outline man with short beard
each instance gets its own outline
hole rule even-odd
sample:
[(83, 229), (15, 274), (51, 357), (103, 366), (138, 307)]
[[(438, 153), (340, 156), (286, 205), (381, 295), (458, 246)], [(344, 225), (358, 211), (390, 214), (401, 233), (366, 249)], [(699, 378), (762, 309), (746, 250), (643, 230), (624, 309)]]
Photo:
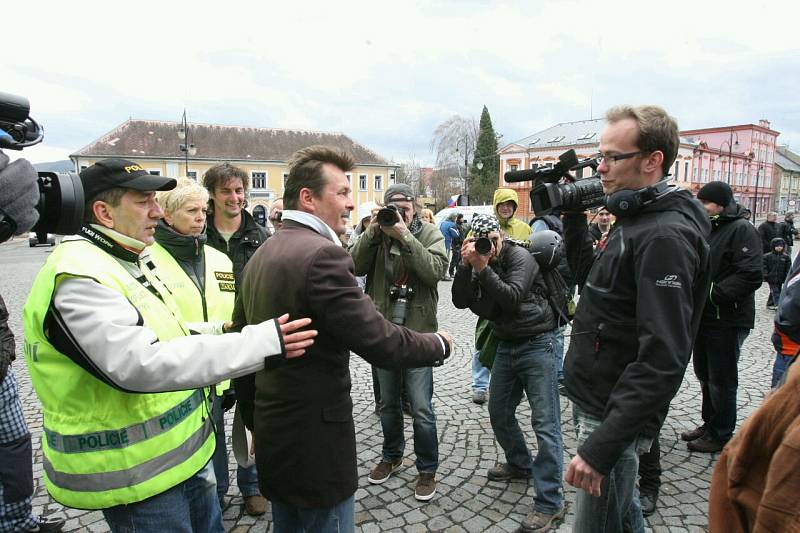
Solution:
[[(244, 267), (258, 248), (268, 237), (266, 230), (256, 222), (252, 215), (244, 209), (250, 179), (245, 171), (228, 163), (223, 163), (213, 167), (206, 172), (203, 179), (204, 185), (208, 190), (211, 202), (209, 207), (206, 232), (208, 245), (227, 255), (233, 264), (234, 282), (238, 293)], [(237, 484), (244, 499), (245, 511), (252, 516), (262, 515), (267, 511), (266, 499), (259, 493), (257, 466), (244, 467), (237, 465)], [(235, 401), (235, 390), (229, 389), (224, 392), (223, 406), (225, 411), (231, 410)], [(218, 492), (221, 502), (229, 486), (228, 477), (222, 477), (218, 480)], [(223, 458), (217, 457), (217, 461), (226, 461), (227, 449)]]

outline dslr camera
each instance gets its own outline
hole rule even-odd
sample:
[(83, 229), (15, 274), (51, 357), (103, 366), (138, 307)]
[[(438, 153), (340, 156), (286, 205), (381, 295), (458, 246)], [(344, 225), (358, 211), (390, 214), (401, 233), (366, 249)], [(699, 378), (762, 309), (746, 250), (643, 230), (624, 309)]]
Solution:
[(389, 204), (378, 211), (376, 218), (379, 225), (385, 227), (394, 226), (398, 222), (398, 218), (402, 218), (400, 211), (395, 205)]
[(413, 289), (404, 284), (399, 286), (395, 286), (390, 289), (389, 295), (392, 302), (391, 315), (390, 321), (395, 324), (404, 325), (408, 315), (409, 301), (413, 295)]
[[(553, 210), (566, 211), (583, 211), (590, 208), (605, 205), (606, 198), (599, 176), (596, 171), (599, 164), (596, 159), (592, 158), (578, 160), (575, 151), (571, 149), (559, 156), (559, 161), (551, 167), (540, 169), (536, 167), (529, 170), (510, 171), (505, 173), (504, 178), (506, 182), (534, 181), (534, 186), (530, 193), (531, 202), (536, 215), (541, 216), (550, 214)], [(588, 167), (592, 168), (594, 173), (591, 177), (583, 179), (577, 179), (569, 172)]]
[[(73, 172), (66, 173), (38, 172), (38, 183), (40, 195), (36, 208), (39, 215), (38, 221), (32, 230), (38, 234), (52, 233), (65, 235), (76, 233), (80, 228), (83, 216), (84, 195), (79, 175)], [(26, 98), (6, 93), (0, 92), (0, 149), (21, 150), (40, 143), (44, 135), (43, 127), (30, 116), (30, 104)]]
[(475, 249), (478, 254), (482, 256), (486, 256), (491, 255), (493, 246), (491, 240), (487, 237), (479, 237), (474, 240)]

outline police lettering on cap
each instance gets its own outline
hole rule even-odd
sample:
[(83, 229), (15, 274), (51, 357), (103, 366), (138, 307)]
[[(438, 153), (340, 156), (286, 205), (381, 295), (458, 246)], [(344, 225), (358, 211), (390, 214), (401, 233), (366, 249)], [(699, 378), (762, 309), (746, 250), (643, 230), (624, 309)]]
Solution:
[(135, 162), (123, 159), (112, 158), (102, 160), (79, 172), (84, 191), (84, 195), (87, 200), (94, 198), (97, 194), (110, 189), (120, 187), (144, 191), (164, 191), (173, 189), (177, 183), (175, 179), (151, 174)]

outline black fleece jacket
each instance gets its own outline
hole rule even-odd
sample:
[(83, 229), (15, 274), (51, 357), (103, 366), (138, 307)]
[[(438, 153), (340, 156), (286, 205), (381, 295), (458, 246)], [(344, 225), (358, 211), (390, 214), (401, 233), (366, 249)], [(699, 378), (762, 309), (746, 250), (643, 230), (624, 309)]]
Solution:
[(459, 265), (452, 286), (452, 295), (454, 307), (462, 309), (468, 308), (481, 317), (491, 321), (495, 336), (503, 341), (516, 341), (530, 338), (538, 334), (555, 328), (554, 314), (546, 297), (547, 290), (536, 261), (527, 249), (505, 241), (497, 260), (479, 273), (475, 273), (470, 266)]
[(638, 436), (654, 437), (662, 424), (672, 399), (680, 387), (691, 352), (708, 286), (709, 249), (705, 240), (711, 227), (705, 208), (687, 191), (673, 191), (631, 216), (618, 218), (609, 235), (605, 249), (594, 256), (584, 213), (565, 215), (565, 239), (571, 266), (580, 279), (585, 281), (572, 326), (571, 341), (564, 365), (567, 394), (574, 403), (591, 415), (601, 420), (601, 424), (578, 450), (580, 456), (602, 474), (608, 475), (624, 449)]

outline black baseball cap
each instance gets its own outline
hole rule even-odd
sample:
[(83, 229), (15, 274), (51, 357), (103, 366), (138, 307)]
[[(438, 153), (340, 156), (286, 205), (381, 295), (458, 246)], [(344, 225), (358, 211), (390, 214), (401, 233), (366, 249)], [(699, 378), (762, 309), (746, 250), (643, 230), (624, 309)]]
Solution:
[(80, 172), (80, 176), (84, 191), (84, 196), (88, 201), (103, 191), (118, 187), (128, 188), (143, 191), (164, 191), (174, 189), (177, 183), (174, 178), (152, 175), (137, 163), (128, 160), (112, 158), (99, 161)]

